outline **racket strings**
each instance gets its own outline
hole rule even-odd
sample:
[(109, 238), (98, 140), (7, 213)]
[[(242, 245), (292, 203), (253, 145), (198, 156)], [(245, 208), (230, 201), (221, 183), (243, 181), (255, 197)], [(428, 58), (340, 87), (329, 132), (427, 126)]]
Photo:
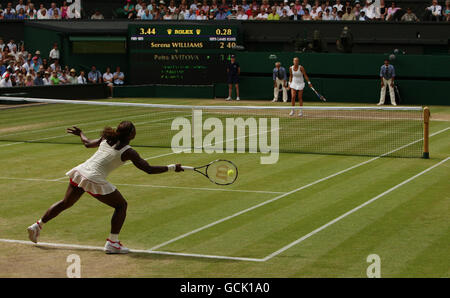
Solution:
[(237, 167), (233, 163), (229, 161), (223, 160), (217, 160), (208, 165), (206, 172), (209, 179), (213, 182), (217, 184), (223, 185), (227, 185), (233, 183), (237, 179), (238, 173)]

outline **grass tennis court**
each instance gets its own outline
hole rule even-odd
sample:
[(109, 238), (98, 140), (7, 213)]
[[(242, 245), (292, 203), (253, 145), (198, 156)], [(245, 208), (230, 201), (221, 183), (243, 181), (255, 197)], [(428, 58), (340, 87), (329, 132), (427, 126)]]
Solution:
[[(73, 252), (81, 256), (83, 277), (365, 277), (368, 264), (365, 259), (372, 253), (381, 257), (381, 273), (383, 277), (450, 277), (448, 245), (450, 236), (449, 216), (450, 188), (450, 128), (450, 108), (431, 106), (430, 159), (293, 153), (281, 153), (277, 164), (261, 166), (259, 154), (173, 154), (170, 148), (156, 147), (137, 147), (138, 152), (151, 164), (164, 165), (176, 162), (188, 165), (201, 165), (218, 158), (227, 158), (237, 165), (240, 173), (237, 182), (227, 187), (216, 186), (200, 176), (189, 173), (169, 173), (148, 176), (129, 164), (112, 173), (109, 180), (116, 185), (128, 201), (127, 219), (121, 233), (121, 241), (130, 248), (143, 251), (120, 256), (108, 256), (87, 246), (102, 246), (109, 232), (109, 223), (112, 209), (85, 194), (76, 205), (44, 226), (40, 241), (85, 246), (80, 249), (38, 246), (0, 241), (0, 276), (34, 277), (45, 276), (64, 277), (66, 273), (66, 257)], [(19, 133), (35, 131), (37, 139), (47, 136), (49, 129), (53, 136), (64, 135), (66, 125), (78, 124), (91, 137), (95, 137), (105, 124), (116, 125), (121, 119), (121, 112), (97, 115), (83, 112), (91, 107), (71, 106), (64, 110), (52, 104), (0, 110), (0, 137), (11, 134), (11, 141), (0, 141), (0, 184), (1, 188), (0, 239), (27, 240), (26, 227), (41, 216), (50, 205), (62, 198), (68, 183), (65, 172), (90, 157), (95, 150), (72, 144), (42, 143), (24, 143), (14, 138)], [(180, 99), (127, 99), (134, 102), (204, 105), (225, 103), (218, 100), (213, 101)], [(239, 105), (268, 105), (259, 101), (241, 101)], [(77, 115), (78, 123), (71, 123), (73, 115)], [(141, 121), (136, 110), (135, 122)], [(155, 253), (142, 252), (154, 248)]]

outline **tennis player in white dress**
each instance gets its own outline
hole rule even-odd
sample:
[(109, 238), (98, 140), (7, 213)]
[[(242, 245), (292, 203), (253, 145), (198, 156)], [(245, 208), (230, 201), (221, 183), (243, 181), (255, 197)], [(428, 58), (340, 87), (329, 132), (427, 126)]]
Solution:
[(80, 136), (82, 143), (88, 148), (99, 147), (94, 155), (86, 161), (67, 172), (66, 175), (70, 178), (70, 182), (64, 198), (60, 201), (52, 205), (46, 212), (42, 218), (28, 228), (29, 239), (36, 243), (44, 224), (51, 220), (63, 211), (71, 207), (86, 192), (102, 202), (115, 209), (111, 222), (111, 232), (106, 241), (104, 251), (111, 254), (124, 253), (128, 253), (129, 249), (122, 245), (118, 238), (121, 229), (126, 217), (127, 202), (115, 186), (110, 183), (106, 180), (107, 176), (114, 170), (129, 160), (139, 169), (149, 174), (157, 174), (169, 171), (174, 171), (178, 172), (183, 171), (180, 164), (174, 164), (166, 166), (151, 166), (143, 159), (139, 155), (136, 151), (129, 146), (130, 141), (134, 139), (136, 135), (136, 130), (133, 124), (128, 121), (122, 121), (116, 129), (109, 127), (105, 128), (100, 138), (93, 140), (88, 139), (79, 128), (75, 127), (66, 129), (68, 133)]
[[(305, 85), (305, 78), (311, 88), (312, 85), (309, 79), (303, 66), (299, 65), (299, 58), (295, 57), (293, 60), (293, 65), (289, 69), (290, 76), (289, 79), (289, 87), (291, 90), (291, 103), (294, 108), (296, 99), (298, 95), (299, 105), (303, 107), (303, 101), (302, 96)], [(289, 115), (293, 116), (295, 112), (293, 108)], [(299, 116), (303, 116), (302, 110), (299, 110)]]

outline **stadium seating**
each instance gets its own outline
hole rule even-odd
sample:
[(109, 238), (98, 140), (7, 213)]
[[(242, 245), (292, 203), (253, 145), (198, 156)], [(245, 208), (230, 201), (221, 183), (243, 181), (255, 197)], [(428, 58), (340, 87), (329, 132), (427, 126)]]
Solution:
[[(82, 6), (82, 11), (81, 13), (83, 18), (89, 18), (98, 9), (103, 15), (105, 19), (110, 19), (123, 18), (119, 13), (121, 9), (125, 4), (125, 0), (99, 0), (93, 1), (81, 0)], [(403, 9), (403, 11), (397, 14), (398, 20), (404, 12), (409, 6), (419, 19), (423, 20), (425, 13), (425, 8), (431, 5), (431, 0), (427, 1), (419, 0), (421, 1), (411, 0), (397, 0), (395, 2), (397, 6)], [(58, 7), (62, 5), (62, 1), (50, 0), (41, 0), (39, 1), (32, 1), (37, 8), (40, 4), (44, 4), (44, 7), (49, 8), (52, 2), (56, 2)], [(0, 5), (4, 9), (9, 2), (13, 3), (14, 8), (17, 4), (18, 0), (12, 1), (1, 0)], [(439, 1), (439, 3), (444, 9), (445, 6), (445, 1), (443, 0)], [(385, 1), (386, 8), (390, 6), (392, 1)], [(176, 0), (177, 6), (182, 1)], [(309, 3), (313, 5), (314, 0), (310, 0)], [(361, 4), (364, 5), (364, 0), (360, 0)], [(329, 1), (332, 4), (336, 1)], [(145, 1), (144, 2), (148, 3), (151, 1)], [(355, 1), (351, 1), (353, 6), (354, 2)], [(166, 1), (166, 5), (168, 5), (168, 1)], [(189, 5), (192, 1), (188, 1)], [(133, 0), (132, 3), (137, 3)], [(212, 1), (208, 1), (209, 4)], [(272, 4), (274, 1), (270, 1)], [(340, 1), (344, 3), (346, 1)]]

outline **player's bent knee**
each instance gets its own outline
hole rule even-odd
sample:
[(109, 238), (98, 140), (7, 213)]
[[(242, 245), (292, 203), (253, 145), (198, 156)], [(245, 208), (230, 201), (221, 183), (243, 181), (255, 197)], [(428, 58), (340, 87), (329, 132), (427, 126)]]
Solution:
[(120, 202), (115, 209), (126, 211), (127, 209), (127, 205), (128, 205), (126, 201), (122, 201), (124, 202)]

